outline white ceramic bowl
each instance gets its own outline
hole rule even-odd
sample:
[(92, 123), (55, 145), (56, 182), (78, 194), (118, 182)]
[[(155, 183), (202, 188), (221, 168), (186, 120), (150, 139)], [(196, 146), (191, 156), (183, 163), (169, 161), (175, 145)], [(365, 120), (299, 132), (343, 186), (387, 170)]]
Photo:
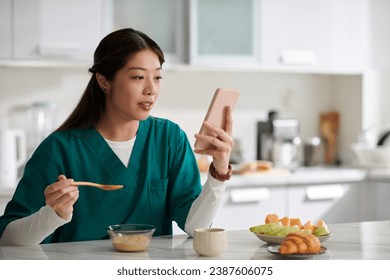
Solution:
[(371, 168), (390, 168), (390, 146), (381, 146), (373, 148), (369, 148), (356, 144), (352, 144), (351, 148), (357, 160), (357, 164), (362, 167)]

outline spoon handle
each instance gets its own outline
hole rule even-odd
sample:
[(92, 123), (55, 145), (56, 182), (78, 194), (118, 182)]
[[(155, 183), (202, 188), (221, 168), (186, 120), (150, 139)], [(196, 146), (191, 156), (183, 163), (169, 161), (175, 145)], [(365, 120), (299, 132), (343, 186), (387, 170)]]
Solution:
[(75, 181), (77, 182), (74, 182), (70, 185), (77, 186), (90, 186), (99, 188), (105, 190), (114, 190), (118, 189), (123, 188), (123, 185), (112, 185), (100, 184), (91, 182), (81, 181)]
[(95, 183), (92, 182), (80, 181), (76, 181), (74, 182), (70, 185), (77, 186), (86, 186), (101, 187), (104, 185)]

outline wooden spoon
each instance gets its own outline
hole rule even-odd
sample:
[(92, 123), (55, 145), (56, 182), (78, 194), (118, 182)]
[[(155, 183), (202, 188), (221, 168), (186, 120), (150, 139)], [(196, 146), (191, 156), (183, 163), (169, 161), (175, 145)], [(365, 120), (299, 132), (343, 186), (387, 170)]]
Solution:
[(110, 191), (119, 189), (123, 188), (123, 185), (109, 185), (96, 183), (90, 182), (80, 181), (76, 181), (71, 184), (73, 186), (88, 186), (100, 188), (100, 189)]

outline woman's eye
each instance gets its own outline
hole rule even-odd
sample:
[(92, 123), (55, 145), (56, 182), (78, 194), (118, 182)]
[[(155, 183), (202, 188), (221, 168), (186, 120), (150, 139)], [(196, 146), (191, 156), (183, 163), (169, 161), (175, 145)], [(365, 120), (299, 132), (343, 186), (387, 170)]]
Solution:
[(160, 80), (164, 78), (162, 76), (158, 76), (154, 78), (157, 80)]
[(144, 79), (143, 78), (143, 76), (133, 76), (133, 79), (138, 80)]

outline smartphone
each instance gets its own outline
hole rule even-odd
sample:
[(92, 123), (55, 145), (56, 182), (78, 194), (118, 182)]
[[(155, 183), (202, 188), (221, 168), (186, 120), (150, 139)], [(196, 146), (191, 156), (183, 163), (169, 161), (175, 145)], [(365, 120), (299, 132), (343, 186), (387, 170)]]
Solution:
[[(212, 125), (219, 128), (225, 129), (224, 125), (225, 123), (225, 111), (227, 106), (229, 106), (233, 109), (235, 105), (239, 95), (239, 91), (232, 89), (218, 88), (214, 94), (213, 98), (209, 106), (208, 110), (204, 119), (204, 121), (208, 121)], [(204, 150), (212, 148), (211, 145), (203, 141), (197, 139), (194, 145), (196, 149), (200, 150)], [(217, 136), (213, 132), (206, 128), (202, 122), (202, 125), (199, 134), (202, 134), (212, 136)]]

